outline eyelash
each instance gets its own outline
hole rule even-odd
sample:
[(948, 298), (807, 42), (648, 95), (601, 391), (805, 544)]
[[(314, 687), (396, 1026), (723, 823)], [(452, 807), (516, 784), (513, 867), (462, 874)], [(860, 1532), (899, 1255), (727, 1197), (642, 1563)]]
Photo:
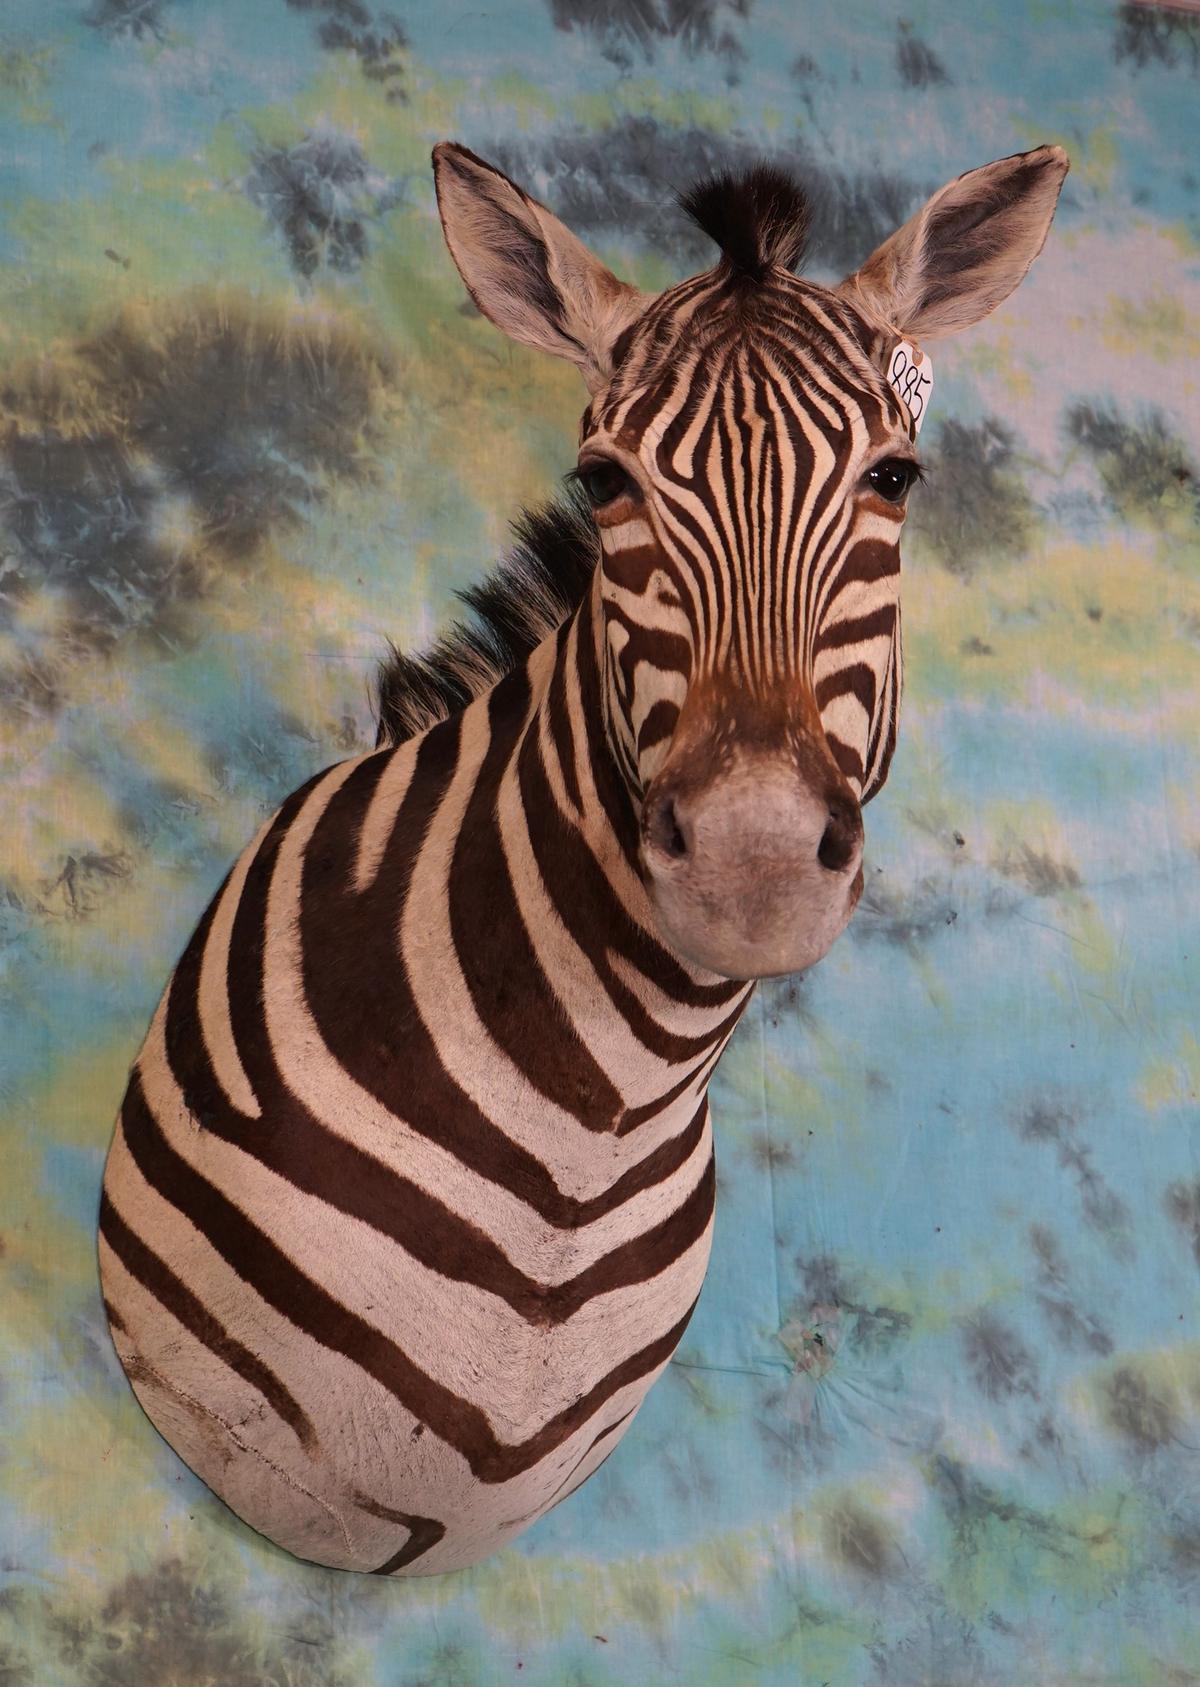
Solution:
[[(586, 463), (569, 472), (564, 478), (567, 482), (580, 486), (593, 509), (602, 508), (634, 488), (634, 483), (629, 475), (615, 462), (610, 459), (602, 459)], [(604, 477), (608, 477), (609, 490), (606, 495), (600, 495), (605, 485)]]
[[(879, 496), (887, 502), (898, 505), (902, 502), (914, 485), (925, 480), (926, 474), (922, 465), (912, 458), (887, 458), (871, 466), (864, 475), (864, 482)], [(885, 471), (900, 471), (904, 484), (894, 496), (875, 483), (872, 477), (881, 474)]]

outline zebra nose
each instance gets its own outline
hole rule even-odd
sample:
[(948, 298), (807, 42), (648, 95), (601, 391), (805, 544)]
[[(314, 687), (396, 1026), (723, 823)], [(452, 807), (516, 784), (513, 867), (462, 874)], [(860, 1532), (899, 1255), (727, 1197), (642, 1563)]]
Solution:
[(681, 862), (691, 854), (694, 846), (694, 829), (690, 817), (680, 806), (675, 795), (669, 791), (661, 791), (651, 796), (643, 815), (643, 833), (647, 850), (672, 862)]
[[(678, 792), (661, 788), (651, 792), (643, 812), (642, 823), (644, 846), (647, 856), (674, 865), (683, 865), (695, 853), (695, 826), (687, 799)], [(863, 840), (863, 826), (861, 812), (856, 803), (843, 799), (839, 793), (827, 798), (827, 820), (816, 851), (817, 860), (829, 873), (840, 874), (859, 863)]]
[(749, 978), (802, 969), (819, 959), (844, 928), (861, 893), (862, 819), (852, 790), (825, 768), (805, 778), (790, 758), (750, 755), (716, 771), (697, 761), (661, 770), (646, 792), (641, 817), (641, 854), (644, 879), (660, 935), (687, 960), (730, 978)]
[(857, 806), (835, 797), (829, 804), (828, 821), (818, 846), (817, 859), (824, 868), (833, 873), (842, 873), (853, 863), (857, 864), (863, 839), (863, 827), (861, 813)]

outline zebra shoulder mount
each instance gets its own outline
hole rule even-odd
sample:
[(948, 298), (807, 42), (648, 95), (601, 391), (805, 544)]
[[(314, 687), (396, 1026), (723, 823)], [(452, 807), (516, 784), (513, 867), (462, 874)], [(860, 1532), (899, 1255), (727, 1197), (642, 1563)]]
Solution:
[[(590, 1477), (623, 1435), (684, 1334), (706, 1272), (716, 1186), (706, 1088), (758, 978), (812, 967), (846, 927), (862, 890), (863, 807), (884, 785), (896, 741), (901, 689), (899, 540), (909, 494), (920, 477), (913, 414), (888, 377), (898, 339), (920, 348), (982, 319), (1017, 287), (1045, 240), (1068, 162), (1055, 145), (1000, 160), (951, 180), (838, 286), (800, 277), (809, 213), (803, 190), (774, 166), (705, 180), (681, 200), (719, 254), (708, 270), (652, 296), (618, 279), (547, 208), (461, 145), (434, 150), (438, 205), (450, 253), (479, 311), (513, 340), (575, 363), (588, 388), (572, 495), (518, 523), (518, 544), (489, 582), (466, 595), (475, 616), (421, 655), (394, 654), (380, 672), (377, 747), (316, 774), (265, 823), (217, 891), (168, 983), (132, 1072), (105, 1169), (99, 1244), (104, 1300), (117, 1352), (144, 1411), (178, 1454), (249, 1525), (304, 1560), (377, 1574), (430, 1574), (463, 1567), (501, 1548)], [(489, 331), (452, 316), (464, 336)]]

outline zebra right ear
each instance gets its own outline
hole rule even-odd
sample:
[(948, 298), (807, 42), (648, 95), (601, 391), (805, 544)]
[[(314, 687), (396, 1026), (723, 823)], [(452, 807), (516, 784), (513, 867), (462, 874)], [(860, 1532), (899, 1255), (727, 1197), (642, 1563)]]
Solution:
[(515, 341), (572, 361), (579, 367), (590, 390), (595, 392), (611, 374), (611, 349), (621, 332), (645, 310), (650, 298), (617, 279), (554, 215), (493, 167), (461, 145), (441, 142), (432, 152), (438, 203), (446, 242), (470, 294), (484, 315)]
[(947, 184), (837, 289), (862, 311), (918, 342), (957, 332), (981, 320), (1018, 286), (1046, 239), (1069, 162), (1060, 146), (1048, 145), (967, 172)]

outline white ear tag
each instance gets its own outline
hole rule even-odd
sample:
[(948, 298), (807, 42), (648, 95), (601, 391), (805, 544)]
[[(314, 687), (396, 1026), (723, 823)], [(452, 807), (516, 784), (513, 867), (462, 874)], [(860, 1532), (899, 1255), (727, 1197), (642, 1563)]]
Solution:
[(912, 418), (915, 433), (920, 431), (933, 387), (932, 359), (918, 347), (902, 339), (894, 348), (888, 368), (888, 380)]

